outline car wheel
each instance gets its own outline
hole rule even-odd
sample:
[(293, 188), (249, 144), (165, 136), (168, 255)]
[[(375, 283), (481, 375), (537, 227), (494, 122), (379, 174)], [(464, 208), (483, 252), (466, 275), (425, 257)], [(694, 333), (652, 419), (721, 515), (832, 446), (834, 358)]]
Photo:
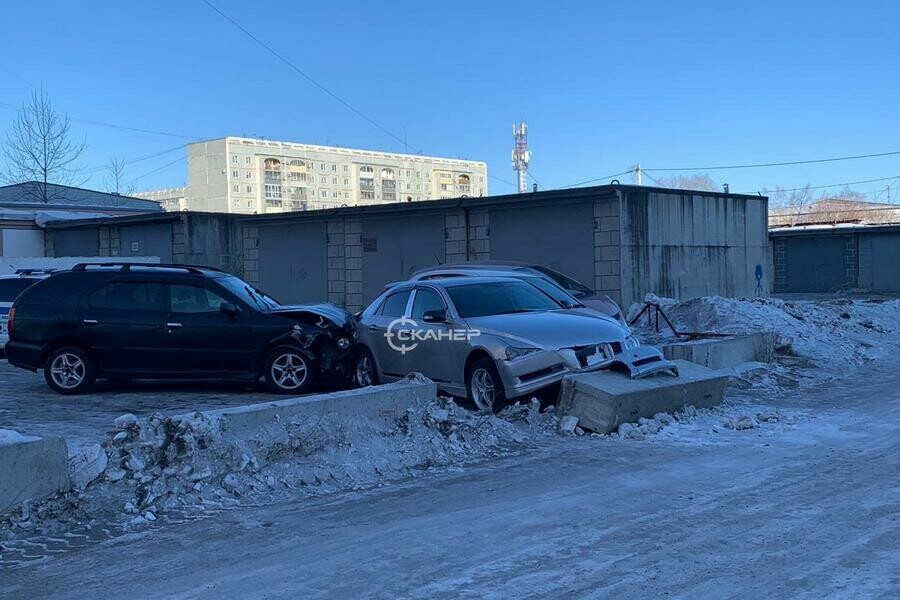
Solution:
[(474, 362), (470, 367), (467, 378), (467, 389), (469, 398), (475, 405), (477, 409), (485, 411), (490, 410), (497, 414), (506, 404), (505, 391), (497, 369), (492, 360), (483, 358)]
[(289, 347), (280, 347), (270, 352), (265, 363), (264, 375), (268, 388), (275, 393), (284, 394), (297, 394), (304, 393), (313, 385), (315, 378), (315, 369), (313, 361), (304, 353), (297, 349)]
[(76, 347), (63, 347), (54, 351), (48, 356), (44, 369), (45, 379), (50, 388), (58, 393), (66, 395), (72, 395), (84, 393), (91, 389), (96, 379), (96, 367), (94, 361), (87, 353)]
[(378, 374), (375, 365), (374, 359), (371, 353), (368, 349), (363, 347), (357, 353), (354, 362), (354, 381), (358, 387), (366, 387), (379, 384)]

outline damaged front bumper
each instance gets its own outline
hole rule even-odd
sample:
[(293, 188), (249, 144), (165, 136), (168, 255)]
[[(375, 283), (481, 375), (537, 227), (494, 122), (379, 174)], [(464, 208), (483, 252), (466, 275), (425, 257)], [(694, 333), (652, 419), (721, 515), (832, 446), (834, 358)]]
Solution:
[(557, 383), (566, 375), (588, 373), (612, 368), (626, 371), (633, 380), (659, 373), (665, 373), (678, 377), (678, 369), (675, 363), (664, 358), (657, 348), (650, 346), (639, 346), (614, 352), (609, 344), (599, 344), (597, 353), (588, 359), (571, 349), (563, 349), (556, 351), (543, 351), (512, 361), (497, 360), (497, 366), (508, 398), (513, 398), (522, 396)]

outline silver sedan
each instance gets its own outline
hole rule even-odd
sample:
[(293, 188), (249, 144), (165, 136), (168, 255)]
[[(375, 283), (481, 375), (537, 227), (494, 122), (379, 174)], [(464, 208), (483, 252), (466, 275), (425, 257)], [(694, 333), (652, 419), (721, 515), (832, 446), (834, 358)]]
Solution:
[(677, 376), (676, 366), (663, 358), (655, 348), (641, 345), (628, 329), (611, 317), (564, 306), (527, 280), (508, 277), (463, 277), (400, 283), (385, 291), (360, 314), (354, 372), (357, 384), (364, 386), (395, 380), (417, 370), (431, 379), (446, 393), (471, 399), (480, 410), (499, 410), (511, 399), (526, 395), (558, 382), (567, 374), (619, 367), (637, 378), (664, 370)]

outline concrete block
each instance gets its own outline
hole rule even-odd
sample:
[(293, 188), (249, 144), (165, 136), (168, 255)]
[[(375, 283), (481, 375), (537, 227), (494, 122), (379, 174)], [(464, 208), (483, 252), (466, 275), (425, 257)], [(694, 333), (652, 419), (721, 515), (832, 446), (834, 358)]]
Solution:
[[(342, 416), (356, 418), (362, 417), (391, 424), (408, 408), (416, 402), (434, 399), (437, 392), (435, 384), (425, 378), (418, 378), (382, 385), (344, 391), (293, 398), (264, 403), (206, 411), (201, 414), (212, 420), (220, 420), (226, 431), (238, 435), (253, 435), (262, 427), (277, 419), (289, 419), (293, 417), (303, 417), (320, 418), (324, 416)], [(195, 413), (187, 413), (176, 418), (191, 420), (195, 418)]]
[(634, 380), (622, 373), (607, 371), (568, 376), (563, 379), (558, 404), (558, 413), (562, 416), (577, 416), (579, 426), (600, 433), (609, 433), (616, 430), (621, 423), (637, 422), (641, 417), (651, 418), (655, 414), (661, 412), (670, 413), (689, 404), (699, 408), (707, 408), (720, 404), (723, 400), (728, 380), (727, 374), (714, 371), (693, 363), (678, 360), (679, 378), (662, 373)]
[(0, 429), (0, 513), (20, 504), (26, 500), (37, 500), (68, 489), (70, 485), (67, 466), (68, 456), (67, 446), (63, 438), (56, 436), (39, 437), (22, 435), (12, 430)]
[(733, 367), (743, 363), (752, 362), (770, 363), (774, 361), (774, 332), (761, 332), (755, 334), (722, 338), (705, 339), (680, 342), (664, 345), (662, 349), (665, 357), (671, 360), (679, 359), (693, 362), (711, 369), (720, 369)]

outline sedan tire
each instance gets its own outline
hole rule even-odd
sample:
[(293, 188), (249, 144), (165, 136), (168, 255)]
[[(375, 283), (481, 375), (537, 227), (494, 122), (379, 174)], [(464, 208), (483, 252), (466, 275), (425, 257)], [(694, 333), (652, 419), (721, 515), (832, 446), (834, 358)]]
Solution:
[(92, 357), (78, 347), (63, 347), (54, 351), (48, 356), (44, 368), (45, 379), (50, 388), (59, 394), (72, 395), (86, 393), (92, 388), (95, 381), (97, 372), (95, 363)]
[(379, 384), (379, 379), (373, 356), (369, 350), (363, 346), (355, 353), (353, 376), (355, 385), (361, 388)]
[(507, 400), (502, 381), (492, 359), (482, 358), (474, 362), (469, 368), (466, 375), (466, 385), (469, 399), (473, 402), (478, 410), (489, 411), (497, 413), (506, 406)]
[(268, 388), (272, 392), (280, 394), (302, 394), (307, 392), (312, 386), (316, 378), (316, 372), (315, 365), (311, 358), (302, 351), (292, 347), (285, 346), (276, 348), (269, 353), (265, 361), (263, 374)]

